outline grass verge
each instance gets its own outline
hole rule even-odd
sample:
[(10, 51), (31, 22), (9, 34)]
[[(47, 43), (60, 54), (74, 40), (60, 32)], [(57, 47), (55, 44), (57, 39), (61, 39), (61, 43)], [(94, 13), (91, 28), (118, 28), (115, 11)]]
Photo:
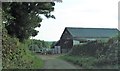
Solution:
[(21, 52), (23, 56), (22, 58), (25, 62), (26, 61), (27, 66), (29, 63), (30, 65), (30, 67), (28, 68), (33, 69), (39, 69), (43, 67), (44, 63), (44, 61), (34, 53), (33, 53), (30, 51), (29, 50), (27, 47), (27, 44), (21, 44), (21, 48), (22, 46), (21, 51), (23, 52)]
[(61, 59), (65, 60), (74, 64), (78, 65), (83, 68), (87, 68), (91, 69), (95, 67), (94, 66), (97, 61), (97, 59), (93, 57), (89, 57), (81, 56), (83, 57), (78, 56), (74, 56), (66, 55), (64, 56), (60, 56)]
[(60, 56), (59, 58), (67, 61), (72, 63), (76, 65), (78, 65), (84, 69), (118, 69), (117, 63), (116, 65), (110, 65), (106, 64), (104, 65), (105, 64), (101, 65), (97, 65), (99, 61), (100, 60), (94, 57), (86, 56), (79, 56), (67, 55), (63, 55), (65, 56)]

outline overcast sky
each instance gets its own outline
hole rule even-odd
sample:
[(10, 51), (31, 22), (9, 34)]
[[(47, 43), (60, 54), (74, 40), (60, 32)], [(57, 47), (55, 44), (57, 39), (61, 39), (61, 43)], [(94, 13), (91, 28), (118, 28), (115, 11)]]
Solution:
[(56, 19), (46, 19), (45, 17), (41, 17), (43, 18), (42, 24), (41, 22), (41, 27), (35, 29), (39, 31), (38, 36), (34, 37), (34, 39), (38, 39), (48, 41), (55, 41), (59, 40), (61, 35), (62, 35), (63, 31), (65, 28), (66, 27), (77, 27), (94, 28), (118, 28), (118, 1), (120, 1), (120, 0), (63, 0), (63, 2), (61, 3), (56, 3), (55, 7), (55, 11), (51, 14), (55, 15)]

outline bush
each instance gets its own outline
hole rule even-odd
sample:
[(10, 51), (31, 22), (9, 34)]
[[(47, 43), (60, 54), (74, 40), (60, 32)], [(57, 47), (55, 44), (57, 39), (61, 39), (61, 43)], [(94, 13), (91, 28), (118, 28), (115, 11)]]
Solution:
[(107, 67), (110, 68), (118, 68), (118, 62), (120, 63), (118, 59), (119, 59), (119, 56), (118, 51), (120, 51), (118, 43), (118, 40), (114, 38), (110, 39), (107, 43), (93, 42), (83, 45), (77, 45), (73, 47), (71, 51), (68, 55), (63, 57), (63, 59), (64, 59), (73, 63), (81, 66), (87, 68), (95, 68), (99, 67), (101, 68), (109, 66)]
[[(92, 43), (90, 43), (83, 45), (78, 45), (74, 46), (70, 54), (73, 55), (87, 56), (96, 56), (96, 52), (100, 51), (103, 52), (102, 49), (103, 51), (104, 43), (90, 42)], [(104, 49), (104, 51), (105, 51), (105, 50)]]
[(28, 68), (26, 69), (31, 68), (41, 68), (43, 64), (43, 61), (39, 58), (29, 51), (27, 47), (28, 47), (27, 43), (24, 44), (20, 42), (19, 41), (18, 39), (14, 37), (10, 37), (7, 33), (7, 31), (4, 27), (2, 31), (3, 31), (2, 38), (3, 36), (2, 41), (2, 47), (3, 45), (2, 50), (3, 56), (2, 57), (2, 61), (3, 69), (23, 69)]

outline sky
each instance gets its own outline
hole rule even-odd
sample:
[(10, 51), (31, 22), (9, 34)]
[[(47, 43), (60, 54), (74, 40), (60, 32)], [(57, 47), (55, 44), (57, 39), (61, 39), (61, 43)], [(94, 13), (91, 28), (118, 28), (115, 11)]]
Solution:
[(55, 11), (51, 13), (54, 15), (55, 15), (56, 19), (48, 19), (43, 16), (42, 15), (43, 21), (41, 23), (41, 27), (35, 29), (39, 31), (39, 32), (37, 36), (33, 37), (33, 39), (36, 39), (48, 41), (58, 41), (60, 38), (66, 26), (67, 27), (74, 27), (97, 28), (118, 28), (118, 3), (120, 0), (63, 0), (63, 2), (61, 3), (56, 3), (55, 7)]

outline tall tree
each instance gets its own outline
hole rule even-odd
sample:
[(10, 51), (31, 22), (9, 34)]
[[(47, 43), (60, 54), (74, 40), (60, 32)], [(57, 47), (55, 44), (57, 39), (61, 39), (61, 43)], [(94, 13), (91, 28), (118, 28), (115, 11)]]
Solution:
[(36, 36), (38, 32), (38, 31), (35, 30), (36, 27), (40, 27), (40, 25), (41, 27), (40, 22), (42, 22), (42, 17), (41, 19), (40, 14), (42, 14), (48, 18), (53, 18), (55, 19), (54, 15), (51, 15), (51, 12), (55, 11), (54, 10), (55, 3), (53, 2), (4, 2), (2, 3), (3, 15), (3, 24), (4, 24), (6, 29), (8, 30), (8, 34), (11, 34), (9, 35), (14, 36), (20, 39), (20, 41), (24, 41), (22, 40), (27, 39), (31, 36)]

